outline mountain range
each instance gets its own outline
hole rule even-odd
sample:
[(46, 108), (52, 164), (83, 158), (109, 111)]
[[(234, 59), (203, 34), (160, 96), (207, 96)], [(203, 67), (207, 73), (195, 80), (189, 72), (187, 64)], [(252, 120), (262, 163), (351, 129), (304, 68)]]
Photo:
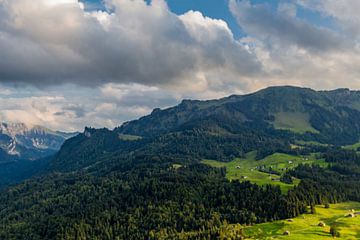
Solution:
[[(142, 152), (155, 148), (159, 151), (172, 155), (191, 156), (199, 159), (206, 158), (226, 161), (258, 148), (258, 159), (276, 151), (291, 152), (291, 145), (299, 141), (315, 142), (337, 146), (353, 144), (360, 140), (360, 91), (352, 91), (348, 89), (340, 89), (329, 91), (317, 91), (307, 88), (287, 86), (281, 87), (271, 87), (246, 95), (234, 95), (220, 99), (203, 101), (197, 100), (183, 100), (179, 105), (165, 109), (154, 109), (151, 114), (132, 121), (126, 122), (113, 130), (85, 128), (84, 133), (66, 141), (52, 162), (53, 166), (64, 166), (59, 169), (73, 170), (83, 167), (88, 167), (98, 161), (97, 157), (117, 152), (124, 153), (141, 147)], [(83, 155), (83, 149), (86, 149), (87, 155)]]
[[(179, 105), (164, 109), (154, 109), (151, 114), (123, 124), (112, 130), (86, 127), (83, 132), (67, 139), (69, 135), (37, 128), (3, 127), (3, 151), (9, 156), (27, 156), (21, 148), (34, 149), (42, 156), (44, 149), (53, 151), (61, 145), (60, 149), (52, 156), (35, 161), (23, 161), (40, 164), (25, 175), (29, 179), (23, 183), (10, 187), (0, 192), (0, 239), (20, 239), (24, 236), (32, 239), (217, 239), (226, 230), (240, 224), (251, 224), (295, 217), (307, 211), (310, 205), (347, 201), (360, 201), (360, 156), (357, 152), (356, 145), (360, 138), (360, 92), (343, 89), (328, 91), (317, 91), (307, 88), (284, 86), (267, 88), (251, 94), (231, 96), (214, 100), (183, 100)], [(268, 175), (276, 175), (276, 180), (290, 182), (295, 179), (297, 186), (285, 193), (278, 187), (271, 185), (264, 187), (247, 181), (244, 175), (231, 180), (226, 179), (228, 169), (223, 167), (235, 160), (260, 161), (269, 156), (277, 156), (284, 153), (290, 160), (285, 162), (292, 167), (282, 169), (280, 173), (259, 163), (260, 169), (249, 169), (248, 173), (265, 174), (270, 182)], [(311, 157), (314, 164), (292, 165), (292, 158), (302, 161)], [(205, 159), (214, 162), (218, 169), (204, 164)], [(236, 231), (236, 236), (242, 239), (243, 231)], [(56, 143), (58, 139), (66, 140), (62, 145)], [(236, 169), (242, 169), (243, 165), (236, 165)], [(16, 140), (15, 148), (11, 143)]]
[(162, 110), (156, 109), (149, 115), (136, 120), (125, 123), (115, 130), (121, 133), (146, 136), (174, 131), (185, 127), (198, 126), (204, 127), (204, 123), (211, 124), (223, 133), (235, 133), (231, 128), (238, 128), (247, 127), (252, 128), (256, 125), (264, 129), (285, 130), (298, 134), (305, 134), (324, 142), (336, 144), (347, 144), (358, 141), (360, 136), (360, 91), (352, 91), (348, 89), (339, 89), (331, 91), (317, 91), (307, 88), (286, 86), (282, 87), (271, 87), (248, 95), (234, 95), (216, 100), (201, 101), (195, 100), (185, 100), (177, 106)]
[(1, 157), (0, 161), (24, 159), (22, 160), (33, 160), (41, 158), (52, 155), (58, 151), (65, 140), (75, 135), (77, 133), (68, 133), (57, 131), (53, 131), (44, 127), (40, 126), (28, 126), (23, 123), (0, 123), (0, 147)]
[(8, 184), (18, 182), (30, 177), (35, 174), (39, 173), (46, 168), (52, 156), (58, 151), (65, 140), (74, 136), (78, 133), (67, 133), (58, 131), (54, 131), (41, 126), (30, 126), (24, 123), (8, 123), (2, 122), (0, 125), (0, 187), (8, 185)]

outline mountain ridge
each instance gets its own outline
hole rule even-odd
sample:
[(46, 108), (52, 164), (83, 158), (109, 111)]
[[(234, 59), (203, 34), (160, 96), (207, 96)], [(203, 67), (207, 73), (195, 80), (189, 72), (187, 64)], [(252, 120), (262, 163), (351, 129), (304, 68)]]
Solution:
[[(360, 119), (360, 91), (352, 91), (348, 89), (339, 89), (328, 91), (316, 91), (309, 88), (304, 88), (288, 86), (280, 86), (266, 88), (253, 93), (242, 95), (232, 95), (228, 97), (212, 100), (183, 100), (179, 105), (161, 110), (156, 108), (151, 114), (132, 121), (127, 122), (115, 129), (118, 133), (143, 136), (161, 134), (165, 132), (174, 131), (181, 126), (190, 122), (203, 119), (226, 118), (234, 119), (245, 126), (254, 123), (264, 125), (264, 129), (274, 127), (275, 122), (285, 122), (287, 126), (287, 119), (277, 119), (279, 113), (306, 113), (303, 118), (308, 118), (303, 121), (308, 129), (315, 129), (312, 131), (305, 131), (291, 127), (279, 127), (286, 130), (312, 135), (320, 141), (337, 144), (334, 138), (337, 134), (335, 130), (340, 133), (341, 144), (348, 144), (359, 140), (360, 136), (360, 124), (356, 123), (356, 119)], [(295, 118), (298, 116), (289, 116)], [(291, 118), (288, 122), (292, 122)]]
[[(310, 141), (331, 145), (345, 145), (352, 144), (358, 141), (360, 137), (360, 111), (348, 104), (360, 104), (360, 92), (346, 89), (340, 89), (329, 91), (316, 91), (309, 88), (303, 88), (287, 86), (283, 87), (272, 87), (244, 95), (233, 95), (224, 98), (212, 100), (183, 100), (180, 104), (163, 110), (156, 108), (148, 115), (132, 121), (127, 122), (111, 130), (85, 128), (85, 131), (76, 137), (65, 142), (61, 149), (56, 155), (53, 166), (58, 170), (72, 170), (80, 168), (85, 168), (95, 163), (98, 157), (107, 154), (122, 154), (132, 151), (140, 151), (145, 152), (155, 148), (164, 153), (171, 155), (180, 155), (198, 159), (218, 159), (222, 161), (230, 161), (233, 157), (243, 156), (246, 152), (257, 150), (259, 159), (277, 151), (290, 153), (294, 151), (291, 146), (298, 141)], [(77, 158), (81, 163), (77, 163), (72, 160)]]

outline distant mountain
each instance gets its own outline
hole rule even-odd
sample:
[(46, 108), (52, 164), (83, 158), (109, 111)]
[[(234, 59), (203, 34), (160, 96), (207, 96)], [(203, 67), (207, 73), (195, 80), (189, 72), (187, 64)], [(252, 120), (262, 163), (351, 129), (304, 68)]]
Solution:
[(26, 160), (33, 160), (45, 157), (53, 154), (58, 151), (65, 140), (75, 135), (77, 133), (66, 133), (57, 131), (53, 131), (44, 127), (38, 126), (28, 126), (23, 123), (0, 123), (0, 162), (19, 159)]
[(21, 181), (41, 172), (46, 169), (53, 155), (58, 151), (65, 140), (76, 135), (78, 133), (66, 133), (57, 131), (53, 131), (44, 127), (38, 126), (28, 126), (23, 123), (0, 123), (0, 188)]
[(339, 89), (331, 91), (317, 91), (307, 88), (285, 86), (283, 87), (270, 87), (251, 94), (243, 95), (234, 95), (216, 100), (201, 101), (197, 100), (184, 100), (177, 106), (162, 110), (156, 109), (149, 115), (136, 120), (125, 123), (115, 130), (119, 133), (142, 136), (152, 136), (177, 131), (181, 129), (197, 127), (206, 128), (210, 131), (222, 132), (224, 134), (240, 133), (247, 129), (257, 128), (289, 131), (295, 134), (305, 135), (301, 138), (316, 140), (321, 142), (341, 145), (357, 142), (360, 137), (360, 91), (351, 91), (347, 89)]

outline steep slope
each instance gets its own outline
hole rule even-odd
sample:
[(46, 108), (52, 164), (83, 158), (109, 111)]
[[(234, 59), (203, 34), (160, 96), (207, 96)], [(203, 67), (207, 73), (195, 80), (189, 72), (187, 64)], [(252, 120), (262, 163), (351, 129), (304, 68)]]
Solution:
[(99, 161), (106, 159), (109, 160), (111, 155), (115, 152), (119, 154), (128, 152), (135, 149), (140, 146), (138, 141), (125, 141), (121, 140), (118, 134), (105, 128), (101, 129), (95, 129), (86, 127), (83, 133), (69, 139), (63, 144), (61, 148), (51, 161), (50, 166), (51, 170), (64, 171), (68, 171), (81, 170), (92, 165)]

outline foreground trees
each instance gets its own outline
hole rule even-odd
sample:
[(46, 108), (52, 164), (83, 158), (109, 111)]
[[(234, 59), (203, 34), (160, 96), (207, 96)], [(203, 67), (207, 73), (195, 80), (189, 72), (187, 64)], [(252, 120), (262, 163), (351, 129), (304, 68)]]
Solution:
[[(236, 223), (249, 224), (291, 217), (293, 212), (298, 212), (303, 210), (301, 205), (292, 205), (281, 192), (279, 188), (267, 186), (265, 189), (247, 182), (241, 183), (237, 181), (230, 182), (222, 177), (221, 170), (212, 169), (204, 165), (196, 164), (174, 169), (164, 166), (142, 169), (137, 168), (120, 174), (116, 173), (104, 176), (78, 175), (55, 175), (51, 178), (45, 178), (27, 182), (2, 194), (0, 201), (0, 239), (21, 239), (24, 233), (28, 233), (29, 239), (114, 239), (139, 239), (164, 236), (175, 236), (195, 231), (200, 236), (219, 236), (225, 231), (222, 227), (228, 223)], [(241, 234), (241, 230), (233, 232), (236, 236)], [(293, 208), (298, 208), (293, 211), (287, 211)]]

